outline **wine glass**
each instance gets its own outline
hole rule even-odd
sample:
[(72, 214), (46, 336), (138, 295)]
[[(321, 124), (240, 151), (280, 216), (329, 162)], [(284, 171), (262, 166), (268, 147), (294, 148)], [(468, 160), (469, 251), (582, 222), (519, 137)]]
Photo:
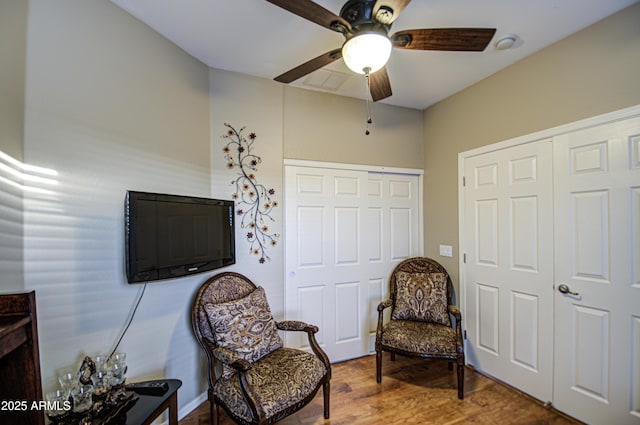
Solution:
[(71, 409), (71, 405), (69, 401), (69, 394), (61, 388), (52, 392), (46, 394), (46, 414), (50, 419), (55, 420), (60, 417), (64, 415)]
[(95, 363), (96, 367), (96, 371), (105, 371), (107, 368), (107, 364), (109, 359), (107, 354), (101, 353), (95, 355), (93, 359)]
[(111, 386), (111, 375), (108, 371), (102, 370), (98, 370), (91, 376), (91, 380), (93, 384), (94, 393), (96, 397), (103, 397), (110, 390)]
[(122, 352), (116, 352), (111, 355), (110, 359), (112, 362), (121, 363), (126, 363), (126, 353)]
[(114, 361), (110, 362), (109, 371), (111, 375), (112, 382), (112, 386), (117, 386), (123, 384), (125, 381), (125, 376), (127, 369), (126, 363), (122, 360), (120, 361)]
[(73, 408), (74, 412), (78, 413), (82, 413), (86, 412), (92, 408), (93, 404), (92, 395), (93, 397), (94, 389), (92, 385), (81, 385), (76, 388), (72, 391), (73, 403)]
[(61, 372), (58, 377), (58, 381), (62, 389), (66, 394), (68, 398), (70, 394), (78, 385), (79, 383), (78, 372), (73, 370), (70, 366)]

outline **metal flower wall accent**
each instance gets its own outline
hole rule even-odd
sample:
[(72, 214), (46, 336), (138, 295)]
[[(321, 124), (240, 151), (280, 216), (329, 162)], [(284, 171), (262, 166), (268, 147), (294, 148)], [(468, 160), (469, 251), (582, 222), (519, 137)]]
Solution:
[(242, 133), (246, 130), (244, 126), (238, 130), (226, 122), (225, 125), (228, 129), (226, 134), (221, 137), (228, 141), (223, 149), (228, 169), (239, 168), (238, 177), (230, 182), (235, 186), (235, 192), (231, 195), (237, 204), (236, 213), (240, 218), (240, 225), (242, 229), (247, 229), (246, 238), (250, 245), (250, 253), (261, 257), (257, 260), (261, 263), (271, 259), (266, 253), (267, 246), (275, 246), (280, 235), (270, 231), (268, 223), (275, 221), (271, 215), (273, 209), (278, 206), (277, 200), (273, 199), (276, 191), (272, 188), (267, 189), (264, 185), (258, 183), (256, 177), (257, 167), (262, 161), (260, 157), (252, 153), (253, 145), (257, 137), (253, 131), (246, 136)]

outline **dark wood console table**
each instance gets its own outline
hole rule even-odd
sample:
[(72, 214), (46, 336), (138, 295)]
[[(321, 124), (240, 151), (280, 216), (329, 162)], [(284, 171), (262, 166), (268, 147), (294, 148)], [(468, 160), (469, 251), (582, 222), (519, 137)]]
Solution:
[[(49, 422), (50, 425), (79, 425), (83, 424), (98, 425), (149, 425), (164, 412), (168, 410), (168, 425), (178, 425), (177, 392), (182, 383), (179, 379), (168, 379), (134, 383), (126, 387), (127, 398), (122, 403), (114, 406), (110, 405), (102, 411), (92, 411), (86, 414), (69, 413)], [(136, 390), (133, 385), (146, 383), (162, 384), (166, 385), (166, 390), (163, 394), (155, 395), (145, 393), (144, 389)]]
[(177, 391), (183, 383), (177, 379), (159, 380), (168, 384), (168, 389), (164, 394), (159, 396), (139, 394), (139, 398), (135, 404), (126, 412), (126, 425), (149, 425), (162, 413), (168, 409), (169, 417), (168, 425), (178, 425)]
[[(19, 293), (0, 293), (0, 378), (0, 400), (27, 403), (43, 400), (39, 354), (35, 291)], [(177, 391), (183, 383), (177, 379), (159, 380), (168, 384), (168, 390), (160, 396), (138, 394), (138, 399), (126, 412), (126, 425), (149, 425), (166, 410), (168, 410), (169, 425), (178, 425)], [(0, 422), (15, 425), (41, 425), (45, 423), (44, 411), (40, 409), (21, 409), (0, 411)]]
[[(0, 375), (3, 379), (0, 383), (0, 400), (27, 403), (34, 401), (42, 400), (41, 373), (39, 355), (35, 291), (20, 293), (0, 294)], [(14, 409), (9, 405), (9, 409), (0, 412), (0, 422), (15, 425), (40, 425), (44, 423), (44, 412), (40, 410), (33, 410), (24, 408)]]

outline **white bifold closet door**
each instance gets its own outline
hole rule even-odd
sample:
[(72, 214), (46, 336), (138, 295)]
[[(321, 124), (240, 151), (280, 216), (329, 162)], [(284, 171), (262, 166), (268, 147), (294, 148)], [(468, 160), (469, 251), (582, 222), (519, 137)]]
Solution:
[(547, 139), (512, 145), (464, 157), (464, 176), (461, 241), (467, 260), (462, 266), (467, 359), (470, 364), (586, 423), (601, 424), (640, 424), (640, 117), (630, 117), (612, 122), (580, 123), (581, 127), (560, 131)]
[[(285, 262), (285, 317), (289, 320), (300, 320), (319, 326), (318, 341), (327, 352), (332, 362), (358, 357), (370, 353), (373, 349), (377, 314), (376, 306), (388, 293), (388, 276), (395, 264), (408, 256), (419, 255), (422, 251), (422, 231), (420, 209), (421, 176), (415, 175), (319, 167), (286, 165), (285, 172), (286, 257)], [(287, 332), (287, 346), (308, 348), (305, 335)]]

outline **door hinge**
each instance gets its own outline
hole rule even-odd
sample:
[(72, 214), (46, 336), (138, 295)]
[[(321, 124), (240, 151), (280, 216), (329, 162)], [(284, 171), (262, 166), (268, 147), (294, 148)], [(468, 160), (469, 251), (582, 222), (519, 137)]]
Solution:
[(466, 253), (463, 253), (463, 263), (467, 264), (466, 263)]
[(467, 340), (467, 330), (464, 330), (463, 335), (464, 339)]
[(466, 177), (464, 176), (462, 176), (462, 186), (465, 187), (466, 185)]

